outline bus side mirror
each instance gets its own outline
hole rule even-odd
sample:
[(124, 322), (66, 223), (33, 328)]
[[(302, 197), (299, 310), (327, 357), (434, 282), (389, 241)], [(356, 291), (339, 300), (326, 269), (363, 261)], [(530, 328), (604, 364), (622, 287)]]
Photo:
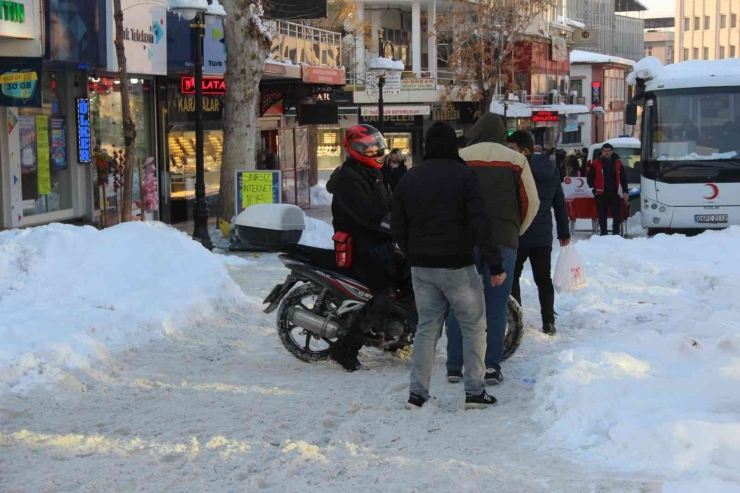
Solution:
[(633, 126), (637, 124), (637, 105), (633, 103), (627, 104), (626, 111), (625, 121), (626, 125)]

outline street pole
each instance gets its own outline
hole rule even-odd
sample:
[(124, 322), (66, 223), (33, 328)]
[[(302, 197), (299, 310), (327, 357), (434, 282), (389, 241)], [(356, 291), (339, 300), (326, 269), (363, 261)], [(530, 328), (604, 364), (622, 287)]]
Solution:
[(208, 229), (208, 219), (209, 213), (206, 201), (206, 189), (204, 171), (204, 143), (203, 120), (203, 62), (202, 43), (205, 31), (205, 18), (204, 13), (198, 13), (190, 26), (192, 30), (195, 45), (194, 50), (195, 55), (194, 64), (195, 102), (195, 137), (196, 167), (195, 200), (193, 215), (194, 223), (193, 240), (200, 242), (207, 250), (212, 250), (213, 246)]
[(503, 106), (504, 106), (504, 110), (503, 121), (505, 131), (508, 136), (507, 112), (508, 108), (508, 104), (505, 100)]
[(385, 74), (380, 74), (378, 77), (378, 87), (379, 93), (378, 108), (379, 122), (378, 129), (382, 135), (384, 132), (384, 109), (383, 90), (385, 83)]

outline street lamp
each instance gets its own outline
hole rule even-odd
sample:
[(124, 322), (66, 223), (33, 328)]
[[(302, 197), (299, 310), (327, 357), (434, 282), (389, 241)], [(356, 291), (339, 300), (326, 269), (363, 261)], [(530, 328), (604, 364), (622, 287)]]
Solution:
[(384, 101), (383, 90), (386, 81), (386, 77), (395, 73), (402, 72), (404, 68), (403, 62), (381, 57), (371, 59), (368, 69), (377, 75), (378, 79), (378, 88), (379, 98), (378, 102), (379, 130), (381, 134), (384, 134)]
[(169, 9), (178, 14), (186, 20), (191, 21), (190, 26), (193, 34), (194, 50), (195, 117), (195, 143), (196, 165), (195, 199), (193, 215), (194, 224), (193, 239), (199, 242), (208, 250), (212, 250), (213, 246), (208, 229), (208, 219), (209, 213), (206, 201), (206, 194), (204, 160), (203, 105), (203, 43), (206, 21), (210, 24), (217, 18), (226, 16), (225, 12), (218, 0), (170, 0)]
[(602, 107), (598, 106), (600, 107), (593, 108), (591, 112), (594, 116), (595, 130), (595, 135), (592, 144), (596, 144), (600, 141), (599, 137), (598, 128), (598, 115), (605, 115), (605, 111)]

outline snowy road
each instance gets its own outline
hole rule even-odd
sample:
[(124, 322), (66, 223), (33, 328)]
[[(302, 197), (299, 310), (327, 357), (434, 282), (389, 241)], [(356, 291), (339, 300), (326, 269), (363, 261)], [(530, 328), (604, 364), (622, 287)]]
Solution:
[(494, 393), (502, 403), (493, 410), (470, 412), (462, 411), (462, 387), (443, 383), (443, 358), (438, 358), (432, 389), (437, 402), (415, 413), (401, 410), (407, 397), (408, 361), (372, 351), (363, 358), (370, 371), (349, 375), (330, 363), (309, 366), (291, 357), (280, 344), (274, 330), (274, 317), (259, 314), (259, 301), (286, 273), (273, 255), (265, 255), (247, 267), (230, 267), (231, 274), (251, 301), (247, 306), (143, 347), (129, 350), (107, 360), (108, 369), (69, 372), (56, 389), (37, 388), (24, 395), (5, 394), (0, 401), (0, 490), (4, 492), (348, 492), (359, 491), (386, 492), (466, 491), (475, 492), (660, 492), (662, 479), (580, 464), (572, 454), (541, 449), (543, 429), (533, 423), (534, 393), (521, 382), (539, 373), (542, 360), (576, 342), (566, 324), (554, 341), (529, 329), (520, 352), (506, 366), (507, 383)]

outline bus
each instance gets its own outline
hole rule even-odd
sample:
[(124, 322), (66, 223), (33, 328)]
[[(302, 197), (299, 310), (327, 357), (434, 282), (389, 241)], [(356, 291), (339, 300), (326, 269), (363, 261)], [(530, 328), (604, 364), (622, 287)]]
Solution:
[(633, 102), (627, 107), (626, 124), (635, 126), (637, 118), (637, 105), (642, 106), (641, 139), (641, 199), (642, 224), (650, 236), (658, 233), (676, 231), (691, 232), (723, 228), (740, 224), (740, 58), (711, 61), (688, 61), (663, 67), (657, 59), (650, 57), (639, 61), (627, 81), (635, 87)]

